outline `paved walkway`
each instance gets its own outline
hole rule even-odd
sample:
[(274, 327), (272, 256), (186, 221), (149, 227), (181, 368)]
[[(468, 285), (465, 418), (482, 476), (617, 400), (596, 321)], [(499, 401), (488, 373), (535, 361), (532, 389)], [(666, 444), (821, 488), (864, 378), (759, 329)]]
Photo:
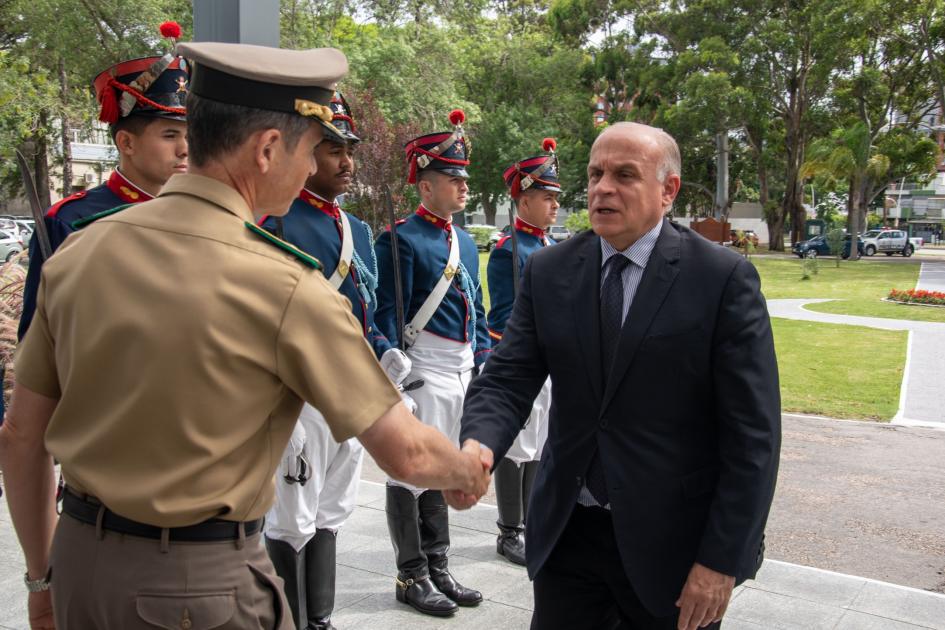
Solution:
[[(460, 610), (454, 618), (444, 620), (423, 616), (396, 602), (392, 591), (395, 569), (386, 524), (383, 484), (364, 481), (361, 485), (358, 508), (338, 538), (338, 574), (336, 611), (332, 620), (339, 629), (441, 629), (454, 630), (493, 628), (512, 630), (528, 628), (532, 606), (531, 586), (523, 569), (509, 563), (495, 554), (495, 507), (484, 505), (451, 516), (453, 539), (451, 567), (460, 581), (483, 591), (485, 602), (477, 608)], [(736, 592), (723, 626), (724, 630), (945, 630), (945, 595), (771, 560), (766, 562), (757, 579), (742, 586)], [(25, 590), (22, 584), (22, 561), (4, 501), (0, 510), (0, 629), (26, 630)]]
[[(803, 308), (808, 304), (831, 301), (827, 299), (774, 299), (768, 301), (769, 315), (776, 317), (824, 323), (854, 325), (889, 330), (904, 330), (910, 332), (899, 409), (892, 423), (945, 428), (945, 323), (924, 322), (815, 312)], [(945, 291), (945, 263), (922, 263), (918, 288)], [(864, 361), (873, 360), (864, 356)], [(940, 284), (941, 289), (933, 289)]]
[(918, 289), (933, 291), (945, 292), (945, 263), (933, 262), (924, 262), (921, 266), (919, 278), (916, 287)]

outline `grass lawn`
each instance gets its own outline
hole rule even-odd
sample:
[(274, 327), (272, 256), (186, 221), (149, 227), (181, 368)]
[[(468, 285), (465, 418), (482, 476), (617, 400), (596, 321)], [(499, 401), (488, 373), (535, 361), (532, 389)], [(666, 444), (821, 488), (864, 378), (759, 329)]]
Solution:
[(945, 322), (945, 309), (901, 305), (881, 301), (892, 288), (903, 289), (914, 288), (919, 275), (920, 263), (852, 262), (842, 262), (838, 269), (832, 259), (818, 260), (819, 273), (808, 280), (802, 280), (801, 261), (797, 259), (771, 258), (757, 256), (752, 259), (761, 276), (763, 292), (767, 299), (786, 298), (831, 298), (839, 301), (811, 305), (804, 307), (812, 311), (863, 316), (937, 322)]
[[(825, 324), (774, 318), (772, 322), (781, 381), (782, 410), (844, 418), (890, 420), (897, 412), (905, 360), (908, 331), (888, 331), (855, 326)], [(876, 347), (886, 348), (881, 360), (863, 360), (864, 357), (875, 356)]]

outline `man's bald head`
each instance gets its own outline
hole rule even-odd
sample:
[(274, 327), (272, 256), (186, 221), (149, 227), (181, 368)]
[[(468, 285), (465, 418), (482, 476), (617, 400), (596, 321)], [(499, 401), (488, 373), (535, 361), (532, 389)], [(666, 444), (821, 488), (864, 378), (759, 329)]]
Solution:
[(681, 175), (681, 156), (678, 145), (674, 138), (662, 129), (640, 123), (623, 121), (615, 123), (607, 127), (596, 139), (592, 148), (598, 144), (607, 134), (619, 134), (627, 136), (644, 137), (650, 139), (658, 150), (661, 157), (657, 169), (657, 177), (663, 182), (668, 174)]
[(659, 224), (678, 193), (681, 182), (679, 174), (680, 162), (678, 148), (672, 137), (659, 129), (636, 123), (619, 123), (605, 129), (592, 146), (588, 167), (588, 207), (592, 230), (621, 252)]

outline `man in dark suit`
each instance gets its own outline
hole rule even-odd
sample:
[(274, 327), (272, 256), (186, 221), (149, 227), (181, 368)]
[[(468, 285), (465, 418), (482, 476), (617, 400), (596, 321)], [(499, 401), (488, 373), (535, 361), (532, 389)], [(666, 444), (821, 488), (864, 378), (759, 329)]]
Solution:
[(465, 403), (461, 439), (477, 439), (494, 450), (494, 461), (500, 461), (517, 435), (543, 382), (550, 374), (553, 390), (548, 439), (533, 489), (527, 522), (527, 565), (536, 598), (532, 629), (605, 627), (619, 618), (622, 628), (691, 630), (719, 626), (735, 584), (754, 575), (762, 559), (764, 529), (776, 481), (780, 443), (780, 405), (777, 367), (769, 319), (755, 268), (743, 258), (664, 218), (680, 187), (680, 156), (674, 139), (661, 130), (634, 123), (619, 123), (602, 132), (593, 146), (588, 167), (588, 201), (592, 230), (530, 256), (502, 343), (470, 387)]

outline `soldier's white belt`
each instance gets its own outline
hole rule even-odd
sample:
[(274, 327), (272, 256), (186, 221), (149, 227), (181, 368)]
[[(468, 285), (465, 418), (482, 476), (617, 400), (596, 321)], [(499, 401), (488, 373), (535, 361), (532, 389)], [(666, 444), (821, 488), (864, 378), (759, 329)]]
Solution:
[(349, 219), (347, 215), (344, 211), (340, 211), (340, 215), (342, 227), (342, 236), (339, 262), (334, 272), (329, 279), (330, 283), (337, 291), (350, 271), (351, 262), (353, 257), (354, 246), (351, 227)]
[(450, 239), (450, 249), (447, 264), (437, 283), (411, 321), (405, 326), (404, 333), (405, 347), (409, 348), (415, 343), (418, 336), (436, 312), (445, 296), (458, 270), (460, 252), (458, 235), (454, 232)]

